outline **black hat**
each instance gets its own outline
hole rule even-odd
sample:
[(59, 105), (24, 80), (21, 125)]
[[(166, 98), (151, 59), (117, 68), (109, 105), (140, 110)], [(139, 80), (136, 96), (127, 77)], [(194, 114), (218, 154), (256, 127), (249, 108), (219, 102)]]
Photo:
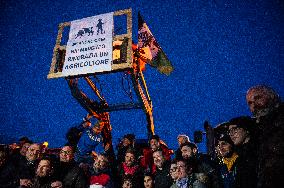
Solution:
[(256, 128), (256, 126), (255, 122), (251, 117), (247, 116), (239, 116), (241, 117), (234, 118), (229, 121), (229, 125), (235, 125), (240, 128), (242, 128), (248, 131), (249, 132), (254, 131), (252, 130)]
[(229, 122), (225, 122), (218, 124), (214, 129), (214, 137), (218, 139), (218, 138), (224, 134), (227, 134), (228, 130), (228, 126), (230, 125)]
[(233, 146), (234, 144), (230, 137), (230, 136), (225, 133), (223, 134), (218, 135), (217, 139), (216, 137), (217, 143), (215, 144), (218, 144), (218, 141), (224, 141), (228, 143)]

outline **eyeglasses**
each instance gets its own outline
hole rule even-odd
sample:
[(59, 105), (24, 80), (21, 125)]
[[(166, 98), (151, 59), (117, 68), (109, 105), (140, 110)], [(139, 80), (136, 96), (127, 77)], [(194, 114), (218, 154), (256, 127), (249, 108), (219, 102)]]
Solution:
[(185, 165), (177, 165), (177, 168), (185, 168)]
[(176, 172), (177, 168), (178, 167), (173, 167), (175, 168), (170, 168), (170, 173), (175, 172)]
[(237, 133), (241, 128), (237, 127), (234, 127), (228, 130), (228, 135), (231, 136)]
[(230, 145), (229, 143), (225, 142), (222, 142), (218, 143), (217, 147), (221, 147), (225, 146)]
[(72, 151), (66, 151), (62, 150), (61, 149), (60, 154), (64, 154), (68, 155), (72, 154)]

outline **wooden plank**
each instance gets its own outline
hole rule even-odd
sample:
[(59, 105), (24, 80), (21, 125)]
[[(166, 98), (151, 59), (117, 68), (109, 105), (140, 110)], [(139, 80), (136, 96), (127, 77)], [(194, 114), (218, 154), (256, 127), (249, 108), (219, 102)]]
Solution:
[[(121, 71), (129, 69), (132, 69), (133, 65), (132, 64), (132, 9), (124, 9), (126, 10), (122, 10), (116, 11), (114, 12), (114, 16), (118, 16), (125, 15), (127, 16), (127, 33), (125, 34), (120, 35), (116, 35), (113, 37), (113, 41), (118, 40), (124, 40), (124, 38), (128, 38), (127, 53), (126, 62), (122, 62), (118, 64), (112, 64), (111, 67), (111, 71), (106, 71), (94, 74), (106, 74), (114, 72)], [(62, 50), (66, 50), (66, 46), (62, 45), (61, 45), (63, 33), (65, 27), (69, 27), (71, 26), (71, 22), (63, 22), (58, 25), (58, 34), (56, 39), (56, 43), (53, 50), (53, 54), (52, 61), (50, 67), (49, 73), (47, 77), (47, 79), (64, 77), (61, 72), (56, 72), (55, 74), (55, 69), (57, 61), (57, 57), (58, 49)], [(83, 77), (87, 75), (85, 75), (79, 75), (79, 77)]]

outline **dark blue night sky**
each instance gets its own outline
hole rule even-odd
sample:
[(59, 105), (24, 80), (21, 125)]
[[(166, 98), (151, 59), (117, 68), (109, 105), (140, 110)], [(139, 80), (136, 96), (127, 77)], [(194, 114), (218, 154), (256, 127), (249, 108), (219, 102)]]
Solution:
[[(68, 128), (79, 123), (87, 113), (71, 95), (68, 85), (64, 79), (47, 79), (57, 34), (58, 23), (70, 21), (122, 9), (132, 8), (133, 16), (133, 40), (137, 43), (137, 15), (139, 10), (155, 37), (172, 63), (175, 70), (169, 77), (159, 74), (158, 71), (148, 66), (145, 75), (151, 97), (153, 101), (154, 111), (155, 132), (172, 148), (177, 147), (176, 136), (182, 132), (191, 136), (195, 130), (203, 129), (203, 123), (206, 119), (214, 126), (231, 118), (242, 115), (250, 115), (245, 99), (245, 95), (248, 88), (257, 84), (265, 84), (273, 87), (283, 98), (284, 94), (284, 30), (284, 2), (280, 0), (235, 1), (213, 0), (202, 1), (198, 0), (155, 1), (143, 0), (139, 1), (81, 0), (47, 0), (43, 1), (29, 0), (0, 0), (0, 21), (1, 99), (1, 110), (0, 143), (10, 143), (16, 141), (22, 136), (27, 136), (37, 142), (48, 141), (51, 147), (58, 147), (65, 144), (65, 134)], [(110, 113), (114, 142), (123, 135), (127, 133), (135, 133), (137, 138), (146, 138), (146, 119), (142, 110), (134, 110)], [(103, 92), (110, 104), (126, 98), (121, 87), (122, 74), (118, 74), (103, 77), (101, 81)]]

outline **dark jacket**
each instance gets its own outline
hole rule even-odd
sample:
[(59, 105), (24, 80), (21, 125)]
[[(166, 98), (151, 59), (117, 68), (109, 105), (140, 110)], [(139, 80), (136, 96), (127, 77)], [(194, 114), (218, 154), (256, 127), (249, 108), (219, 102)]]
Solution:
[(236, 151), (239, 157), (237, 158), (236, 163), (236, 169), (235, 184), (235, 188), (254, 188), (256, 187), (257, 177), (257, 162), (256, 147), (255, 143), (251, 139), (249, 142), (239, 147), (236, 147)]
[(178, 160), (182, 160), (183, 159), (181, 150), (179, 147), (175, 152), (175, 159)]
[(169, 161), (165, 161), (163, 165), (162, 169), (157, 168), (156, 170), (155, 181), (155, 188), (167, 188), (171, 187), (171, 186), (173, 183), (172, 179), (169, 172), (170, 172), (170, 163)]
[[(127, 165), (123, 162), (119, 167), (119, 176), (122, 181), (125, 177), (129, 176), (133, 179), (134, 187), (139, 188), (145, 187), (143, 185), (143, 173), (142, 168), (138, 165), (136, 164), (130, 167), (126, 166)], [(121, 182), (121, 186), (122, 184), (124, 182)]]
[(259, 163), (258, 174), (258, 188), (270, 188), (277, 187), (277, 185), (283, 185), (284, 160), (284, 105), (283, 103), (272, 112), (266, 116), (260, 118), (258, 125), (258, 142), (259, 147), (258, 156)]
[(234, 163), (230, 170), (230, 172), (228, 169), (226, 164), (225, 164), (221, 161), (220, 160), (218, 168), (220, 175), (221, 180), (220, 181), (222, 182), (223, 186), (223, 188), (234, 188), (236, 173), (236, 160)]
[(0, 187), (3, 188), (15, 188), (19, 186), (19, 179), (17, 177), (17, 172), (13, 164), (6, 161), (1, 167), (0, 165)]
[(187, 160), (188, 165), (191, 167), (192, 167), (193, 171), (192, 172), (197, 174), (201, 173), (208, 177), (208, 181), (206, 185), (207, 186), (210, 188), (221, 188), (222, 186), (220, 181), (219, 174), (216, 168), (217, 168), (215, 163), (206, 155), (201, 154), (197, 154), (197, 155)]
[(36, 176), (33, 181), (33, 184), (31, 188), (51, 188), (51, 183), (55, 181), (56, 180), (52, 177), (38, 177)]
[(38, 162), (37, 160), (35, 161), (29, 161), (25, 158), (22, 158), (19, 162), (18, 171), (20, 180), (21, 179), (28, 179), (32, 180), (35, 176), (35, 173)]
[(82, 169), (74, 162), (67, 163), (61, 162), (57, 168), (56, 173), (56, 179), (62, 182), (64, 188), (84, 188), (88, 187), (88, 180)]

